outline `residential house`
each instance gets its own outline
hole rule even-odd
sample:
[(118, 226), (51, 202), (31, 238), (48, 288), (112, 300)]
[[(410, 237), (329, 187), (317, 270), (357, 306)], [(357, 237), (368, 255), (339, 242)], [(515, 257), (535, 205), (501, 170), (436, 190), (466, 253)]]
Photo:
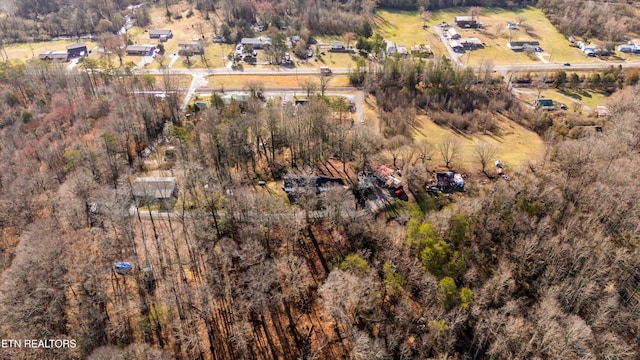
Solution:
[(533, 105), (535, 108), (549, 111), (554, 110), (556, 109), (554, 103), (552, 99), (539, 99), (534, 101)]
[(182, 44), (178, 44), (178, 55), (183, 56), (202, 55), (204, 52), (204, 45), (200, 38), (189, 43)]
[(475, 28), (479, 26), (479, 24), (477, 21), (477, 17), (475, 16), (457, 16), (456, 15), (455, 20), (456, 25), (462, 28)]
[(128, 45), (126, 49), (127, 55), (149, 56), (153, 55), (156, 49), (155, 45)]
[(476, 38), (461, 38), (458, 40), (461, 46), (465, 49), (475, 49), (482, 48), (485, 46), (484, 45), (480, 39)]
[(540, 45), (539, 41), (510, 41), (507, 43), (507, 47), (513, 51), (522, 51), (528, 49), (534, 49), (540, 46)]
[(464, 52), (464, 48), (460, 42), (459, 40), (451, 40), (449, 43), (450, 47), (456, 52)]
[(270, 38), (264, 37), (259, 37), (257, 38), (242, 38), (240, 43), (242, 47), (249, 45), (250, 46), (255, 50), (264, 48), (264, 47), (272, 44), (272, 40)]
[(172, 30), (148, 30), (150, 39), (160, 39), (160, 41), (165, 41), (168, 39), (173, 37)]
[(344, 180), (340, 178), (335, 178), (323, 176), (309, 176), (307, 177), (285, 177), (283, 180), (283, 189), (287, 195), (293, 195), (307, 192), (313, 189), (317, 195), (318, 194), (327, 191), (334, 186), (346, 187)]
[(223, 103), (227, 105), (233, 103), (231, 102), (236, 102), (240, 104), (246, 104), (249, 100), (251, 96), (247, 93), (228, 93), (222, 96), (221, 97)]
[(345, 52), (346, 50), (346, 49), (343, 42), (331, 42), (329, 51), (332, 52)]
[(446, 34), (447, 32), (448, 37), (453, 40), (457, 40), (461, 38), (461, 36), (455, 28), (448, 28)]
[(177, 193), (176, 178), (174, 177), (142, 177), (134, 180), (132, 184), (132, 194), (137, 206), (150, 205), (158, 204), (161, 210), (168, 210), (172, 208), (175, 203)]
[(53, 61), (64, 62), (68, 61), (68, 53), (65, 51), (47, 51), (47, 52), (39, 54), (38, 58), (41, 60)]
[(88, 56), (88, 50), (86, 44), (80, 43), (76, 44), (71, 44), (66, 46), (67, 51), (68, 59), (71, 59)]
[(634, 53), (639, 54), (640, 52), (640, 45), (630, 44), (628, 45), (620, 45), (618, 46), (618, 50), (619, 52), (628, 53)]

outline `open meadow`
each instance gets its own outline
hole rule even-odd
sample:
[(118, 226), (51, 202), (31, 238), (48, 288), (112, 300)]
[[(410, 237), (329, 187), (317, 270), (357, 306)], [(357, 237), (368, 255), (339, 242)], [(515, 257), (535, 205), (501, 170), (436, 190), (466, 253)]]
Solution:
[(459, 141), (460, 147), (460, 156), (453, 163), (454, 168), (469, 171), (480, 171), (481, 167), (475, 153), (476, 144), (484, 140), (496, 147), (495, 159), (500, 159), (506, 167), (516, 168), (526, 166), (529, 162), (534, 163), (544, 160), (545, 146), (543, 140), (536, 134), (511, 120), (500, 116), (496, 118), (499, 129), (499, 136), (494, 134), (465, 136), (459, 134), (448, 128), (439, 126), (426, 116), (418, 116), (418, 125), (414, 137), (417, 141), (425, 140), (434, 145), (434, 149), (432, 157), (434, 164), (444, 164), (436, 147), (446, 139), (452, 137)]
[[(561, 90), (553, 88), (548, 89), (543, 89), (539, 94), (541, 98), (550, 99), (559, 104), (566, 104), (569, 110), (571, 110), (575, 102), (579, 103), (583, 105), (585, 110), (592, 110), (599, 105), (604, 105), (609, 95), (604, 92), (588, 90), (586, 89), (570, 89), (568, 88)], [(538, 94), (538, 90), (532, 89), (518, 89), (514, 93), (522, 100), (531, 105), (537, 98)]]

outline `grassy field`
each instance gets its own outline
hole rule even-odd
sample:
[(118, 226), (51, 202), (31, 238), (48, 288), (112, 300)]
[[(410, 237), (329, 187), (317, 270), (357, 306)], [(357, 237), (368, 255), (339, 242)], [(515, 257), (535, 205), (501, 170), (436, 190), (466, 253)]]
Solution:
[[(456, 27), (462, 37), (476, 37), (482, 40), (487, 46), (483, 49), (469, 51), (460, 59), (468, 65), (477, 65), (490, 59), (493, 64), (530, 64), (543, 62), (538, 58), (521, 52), (514, 52), (508, 49), (506, 45), (510, 38), (515, 41), (520, 40), (535, 40), (539, 41), (544, 52), (543, 56), (546, 61), (557, 63), (571, 62), (580, 63), (599, 61), (595, 59), (586, 57), (578, 48), (573, 48), (565, 37), (558, 32), (539, 9), (531, 7), (519, 10), (507, 10), (495, 8), (484, 8), (478, 20), (485, 25), (483, 29), (461, 29)], [(469, 8), (451, 8), (434, 11), (426, 29), (421, 28), (423, 23), (417, 12), (382, 10), (377, 11), (375, 21), (377, 26), (376, 30), (387, 39), (395, 42), (399, 45), (410, 46), (423, 43), (430, 45), (435, 55), (440, 56), (449, 54), (435, 31), (434, 27), (443, 22), (452, 23), (455, 16), (467, 14)], [(525, 24), (531, 25), (532, 31), (528, 35), (523, 28), (510, 31), (506, 29), (507, 22), (514, 22), (519, 18), (525, 19)]]
[[(281, 88), (284, 89), (291, 89), (300, 88), (302, 92), (303, 84), (308, 80), (310, 80), (318, 85), (319, 81), (318, 76), (314, 75), (273, 75), (269, 76), (261, 75), (249, 75), (235, 74), (233, 75), (213, 75), (207, 76), (208, 83), (207, 87), (232, 89), (244, 88), (251, 83), (262, 83), (264, 88), (273, 89)], [(333, 76), (329, 83), (329, 87), (344, 86), (349, 86), (348, 78), (345, 76)]]
[(425, 116), (417, 117), (421, 123), (420, 128), (415, 134), (416, 141), (425, 139), (436, 147), (432, 157), (435, 163), (444, 165), (436, 146), (448, 137), (456, 137), (461, 143), (460, 159), (454, 162), (453, 166), (468, 171), (480, 171), (481, 167), (474, 152), (475, 145), (482, 140), (494, 144), (497, 149), (495, 159), (501, 159), (507, 167), (515, 168), (525, 166), (530, 162), (534, 163), (543, 160), (545, 149), (544, 143), (538, 135), (506, 118), (499, 119), (500, 136), (486, 135), (462, 136), (447, 128), (439, 126)]
[[(5, 47), (8, 56), (10, 60), (17, 60), (26, 61), (32, 59), (37, 59), (39, 54), (48, 51), (66, 51), (66, 45), (77, 43), (86, 43), (88, 51), (96, 47), (96, 42), (87, 41), (83, 40), (61, 40), (44, 42), (17, 44), (9, 45)], [(90, 56), (92, 58), (98, 58), (94, 51)]]
[[(581, 90), (572, 90), (570, 89), (560, 90), (553, 88), (543, 90), (540, 94), (543, 97), (547, 99), (552, 99), (554, 102), (566, 104), (570, 111), (574, 102), (578, 102), (584, 105), (586, 110), (590, 110), (595, 109), (596, 106), (604, 104), (609, 96), (606, 93), (580, 89)], [(528, 103), (533, 103), (538, 94), (537, 90), (522, 90), (518, 92), (518, 96), (524, 101)]]

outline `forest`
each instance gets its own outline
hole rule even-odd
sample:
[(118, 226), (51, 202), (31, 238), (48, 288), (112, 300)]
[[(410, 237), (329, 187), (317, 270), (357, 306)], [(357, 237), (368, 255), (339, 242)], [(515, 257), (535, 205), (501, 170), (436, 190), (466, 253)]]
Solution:
[[(31, 63), (4, 62), (1, 69), (3, 171), (1, 175), (2, 223), (0, 305), (0, 338), (29, 338), (37, 334), (78, 341), (76, 349), (2, 349), (1, 358), (195, 358), (210, 359), (439, 358), (444, 357), (518, 359), (543, 358), (637, 358), (638, 219), (637, 186), (639, 87), (627, 85), (609, 105), (612, 113), (605, 132), (570, 138), (547, 129), (546, 159), (516, 173), (511, 181), (469, 186), (464, 196), (427, 198), (413, 205), (398, 205), (385, 219), (359, 213), (352, 195), (338, 188), (321, 196), (300, 197), (296, 202), (305, 215), (299, 217), (284, 198), (250, 190), (246, 185), (249, 178), (277, 179), (291, 169), (322, 168), (332, 156), (361, 170), (392, 143), (369, 127), (341, 124), (331, 113), (332, 102), (319, 98), (301, 112), (273, 101), (259, 107), (257, 97), (245, 109), (217, 102), (188, 122), (174, 115), (175, 99), (160, 99), (134, 91), (171, 85), (170, 80), (134, 76), (122, 79), (87, 72), (65, 73), (62, 67)], [(144, 169), (140, 153), (163, 132), (180, 149), (175, 171), (181, 173), (182, 198), (171, 216), (144, 209), (133, 213), (128, 210), (131, 175)], [(399, 165), (418, 186), (437, 163), (436, 144), (408, 143)], [(112, 262), (129, 258), (141, 268), (126, 277), (112, 272)], [(330, 215), (323, 220), (309, 216), (322, 200)], [(425, 68), (414, 74), (419, 81), (427, 81), (433, 69)], [(374, 75), (383, 80), (388, 69)]]
[[(203, 109), (189, 106), (185, 117), (177, 91), (158, 98), (153, 92), (180, 87), (172, 74), (142, 75), (108, 69), (98, 72), (90, 61), (71, 71), (57, 63), (0, 61), (0, 227), (0, 339), (75, 339), (75, 348), (46, 349), (0, 348), (0, 359), (578, 359), (638, 359), (640, 286), (638, 201), (640, 89), (637, 72), (615, 67), (584, 77), (558, 70), (547, 87), (593, 88), (612, 94), (607, 102), (610, 113), (599, 133), (592, 128), (593, 117), (577, 111), (568, 112), (565, 120), (522, 104), (491, 72), (455, 68), (444, 59), (418, 63), (395, 59), (373, 70), (357, 66), (349, 76), (360, 82), (367, 102), (376, 105), (379, 127), (347, 121), (348, 105), (345, 99), (310, 95), (308, 105), (298, 107), (264, 97), (264, 84), (251, 84), (247, 103), (222, 101), (222, 94), (214, 94)], [(421, 115), (466, 137), (480, 133), (500, 137), (496, 116), (508, 117), (543, 137), (545, 144), (544, 159), (513, 170), (508, 182), (478, 171), (462, 193), (429, 195), (424, 186), (435, 171), (445, 168), (462, 171), (451, 152), (456, 144), (413, 139)], [(98, 16), (108, 32), (121, 26), (126, 2), (96, 2), (16, 2), (0, 22), (20, 38), (91, 32)], [(350, 176), (387, 162), (401, 170), (413, 202), (394, 201), (377, 216), (362, 210), (356, 178), (351, 189), (335, 187), (322, 194), (302, 193), (292, 202), (278, 189), (260, 188), (258, 181), (281, 184), (284, 176), (338, 171)], [(160, 149), (169, 144), (176, 149), (175, 162), (162, 169), (179, 179), (178, 199), (170, 211), (132, 206), (133, 179), (149, 172), (149, 159), (165, 157)], [(272, 1), (272, 15), (303, 25), (328, 26), (321, 20), (339, 9), (333, 25), (356, 30), (363, 24), (347, 14), (376, 9), (369, 1), (312, 2)], [(200, 14), (219, 12), (235, 26), (254, 18), (264, 1), (193, 1)], [(384, 6), (434, 8), (447, 5), (471, 5), (463, 0), (449, 2), (381, 1)], [(71, 8), (87, 20), (71, 30), (56, 27)], [(114, 271), (113, 263), (127, 260), (135, 265), (125, 276)], [(488, 153), (477, 152), (479, 162), (494, 160)], [(52, 28), (34, 26), (49, 22)]]

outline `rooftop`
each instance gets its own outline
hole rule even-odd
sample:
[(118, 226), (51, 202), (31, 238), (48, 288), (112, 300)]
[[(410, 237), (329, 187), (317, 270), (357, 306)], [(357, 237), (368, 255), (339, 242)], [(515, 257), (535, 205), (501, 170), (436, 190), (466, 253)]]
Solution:
[(156, 199), (166, 199), (172, 197), (176, 188), (176, 177), (142, 177), (134, 180), (132, 184), (132, 194), (136, 197), (150, 197)]

